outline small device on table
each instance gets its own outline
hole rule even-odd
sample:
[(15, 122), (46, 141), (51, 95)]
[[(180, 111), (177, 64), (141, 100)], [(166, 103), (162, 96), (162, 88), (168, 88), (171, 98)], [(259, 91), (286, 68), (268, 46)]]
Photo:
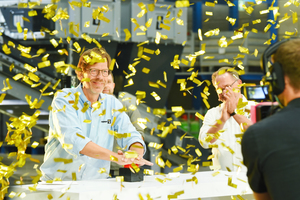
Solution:
[[(137, 172), (134, 170), (130, 164), (126, 165), (124, 165), (124, 167), (119, 169), (119, 176), (123, 176), (124, 177), (124, 181), (129, 182), (139, 182), (144, 180), (144, 175), (142, 170), (140, 170)], [(132, 172), (133, 171), (135, 172)]]

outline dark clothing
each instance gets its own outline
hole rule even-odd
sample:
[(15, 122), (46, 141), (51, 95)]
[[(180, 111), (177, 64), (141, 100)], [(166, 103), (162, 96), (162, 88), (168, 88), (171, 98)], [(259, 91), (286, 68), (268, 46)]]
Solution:
[(273, 200), (289, 200), (300, 199), (300, 118), (300, 98), (292, 100), (285, 108), (275, 114), (249, 127), (245, 133), (242, 140), (242, 152), (244, 160), (244, 163), (248, 169), (247, 174), (250, 186), (254, 192), (259, 193), (268, 192)]

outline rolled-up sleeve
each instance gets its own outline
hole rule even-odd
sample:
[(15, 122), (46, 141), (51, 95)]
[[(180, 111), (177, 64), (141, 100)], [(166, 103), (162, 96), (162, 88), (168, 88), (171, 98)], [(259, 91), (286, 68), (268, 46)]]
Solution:
[[(76, 110), (71, 106), (74, 104), (70, 104), (69, 101), (74, 101), (71, 96), (67, 98), (63, 96), (67, 94), (63, 93), (63, 92), (58, 94), (53, 101), (52, 106), (52, 110), (50, 114), (50, 128), (55, 132), (50, 134), (55, 134), (57, 138), (61, 144), (64, 149), (74, 155), (78, 156), (80, 151), (85, 147), (87, 143), (91, 141), (86, 135), (86, 133), (82, 132), (81, 122), (79, 118)], [(69, 146), (72, 145), (72, 148)]]
[(208, 130), (216, 123), (217, 112), (216, 108), (211, 108), (213, 109), (208, 110), (204, 118), (202, 127), (200, 129), (199, 136), (199, 140), (203, 141), (199, 143), (202, 144), (200, 145), (204, 148), (209, 148), (209, 143), (205, 142), (204, 140), (207, 135)]

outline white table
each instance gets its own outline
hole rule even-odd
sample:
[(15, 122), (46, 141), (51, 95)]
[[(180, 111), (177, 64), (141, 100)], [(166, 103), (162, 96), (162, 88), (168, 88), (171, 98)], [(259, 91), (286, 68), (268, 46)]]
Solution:
[[(26, 196), (23, 200), (40, 199), (48, 200), (48, 194), (52, 195), (54, 199), (66, 199), (70, 196), (70, 200), (113, 199), (115, 194), (119, 200), (129, 199), (127, 200), (140, 200), (139, 193), (146, 200), (148, 193), (152, 199), (168, 200), (168, 195), (173, 195), (177, 192), (184, 191), (184, 193), (177, 196), (177, 199), (196, 199), (200, 198), (206, 200), (219, 199), (217, 200), (230, 199), (232, 194), (236, 199), (240, 199), (235, 195), (241, 195), (243, 199), (254, 199), (250, 188), (247, 182), (243, 182), (247, 180), (245, 174), (238, 174), (230, 172), (220, 172), (217, 176), (212, 176), (213, 172), (199, 172), (194, 175), (190, 173), (186, 174), (180, 174), (179, 177), (164, 176), (160, 175), (150, 176), (145, 176), (143, 182), (123, 182), (122, 185), (124, 186), (121, 190), (121, 183), (116, 181), (116, 179), (95, 180), (87, 181), (75, 181), (77, 182), (65, 181), (51, 184), (39, 183), (36, 192), (30, 192), (28, 187), (33, 185), (14, 186), (10, 187), (10, 191), (19, 192), (25, 192)], [(237, 189), (228, 185), (228, 177), (232, 176), (232, 183), (237, 184)], [(162, 179), (169, 178), (173, 180), (167, 180), (163, 183), (161, 183), (155, 179), (156, 177)], [(198, 183), (185, 181), (191, 179), (195, 176), (198, 180)], [(64, 193), (63, 197), (59, 198)], [(67, 188), (71, 188), (68, 191)]]

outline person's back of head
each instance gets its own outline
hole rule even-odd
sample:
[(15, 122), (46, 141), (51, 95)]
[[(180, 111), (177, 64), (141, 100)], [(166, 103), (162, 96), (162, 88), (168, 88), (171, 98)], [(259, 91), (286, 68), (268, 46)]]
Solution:
[(274, 61), (280, 63), (282, 67), (284, 75), (285, 75), (289, 78), (290, 82), (290, 84), (295, 90), (300, 91), (300, 39), (294, 39), (283, 43), (280, 46), (275, 53), (273, 57)]

